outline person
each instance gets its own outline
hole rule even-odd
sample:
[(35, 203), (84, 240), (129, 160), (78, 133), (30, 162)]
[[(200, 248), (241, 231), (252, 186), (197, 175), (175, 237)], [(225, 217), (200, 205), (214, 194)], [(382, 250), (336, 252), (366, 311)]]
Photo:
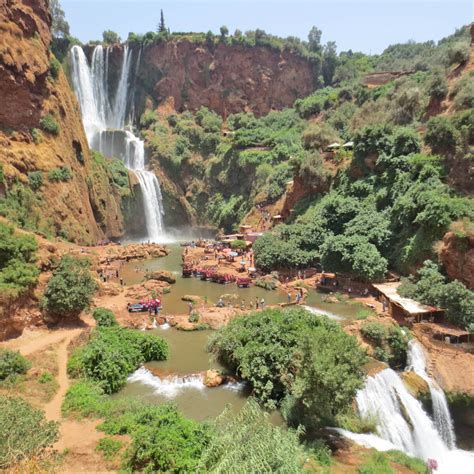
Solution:
[(259, 304), (258, 297), (256, 297), (255, 302), (255, 309), (259, 310), (257, 309), (259, 309)]
[(287, 287), (288, 287), (289, 281), (289, 276), (286, 276), (285, 282), (286, 286)]
[(296, 297), (296, 301), (295, 299), (296, 304), (299, 304), (301, 296), (299, 291), (298, 293), (297, 291)]
[(123, 278), (120, 278), (120, 285), (123, 286), (124, 284)]
[(263, 297), (260, 301), (260, 307), (263, 311), (265, 308), (265, 301)]
[(348, 289), (349, 298), (350, 297), (352, 293), (352, 289), (350, 286)]
[(241, 304), (241, 310), (245, 310), (245, 299), (242, 299)]
[(289, 291), (287, 295), (287, 300), (288, 304), (291, 303), (291, 294)]
[(119, 272), (117, 268), (116, 273), (116, 278), (119, 278)]
[(193, 304), (194, 303), (190, 302), (188, 304), (188, 313), (190, 316), (193, 310)]
[(217, 307), (221, 308), (225, 306), (225, 304), (222, 298), (223, 297), (219, 297), (219, 299), (217, 303)]

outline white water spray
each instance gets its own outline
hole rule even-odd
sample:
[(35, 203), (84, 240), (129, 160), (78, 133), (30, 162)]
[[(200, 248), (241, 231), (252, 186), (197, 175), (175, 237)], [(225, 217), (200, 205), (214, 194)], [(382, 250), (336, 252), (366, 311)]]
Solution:
[(429, 416), (423, 409), (421, 403), (408, 392), (398, 374), (390, 369), (385, 369), (374, 376), (368, 377), (365, 387), (357, 393), (356, 399), (359, 411), (362, 417), (376, 417), (378, 436), (351, 433), (345, 430), (336, 430), (341, 434), (364, 446), (382, 450), (397, 449), (425, 460), (432, 459), (436, 460), (438, 464), (438, 473), (457, 474), (473, 473), (474, 459), (474, 453), (450, 448), (443, 440)]
[[(144, 142), (127, 129), (127, 111), (130, 107), (130, 101), (133, 94), (130, 90), (130, 75), (132, 63), (132, 51), (124, 46), (122, 63), (119, 80), (113, 100), (110, 99), (108, 81), (110, 47), (105, 52), (101, 44), (94, 49), (90, 66), (81, 47), (76, 45), (71, 50), (72, 78), (74, 89), (80, 104), (83, 122), (89, 144), (92, 148), (108, 156), (118, 156), (124, 161), (125, 166), (136, 174), (142, 194), (145, 220), (148, 240), (155, 241), (163, 240), (164, 229), (163, 222), (164, 211), (160, 186), (155, 174), (145, 169), (145, 155)], [(137, 60), (135, 72), (138, 67), (139, 56)]]
[(450, 414), (448, 404), (444, 392), (434, 380), (430, 378), (426, 370), (426, 359), (421, 345), (416, 339), (412, 339), (409, 343), (407, 362), (407, 369), (414, 372), (427, 382), (431, 396), (433, 408), (433, 415), (436, 428), (447, 446), (452, 449), (455, 447), (455, 436), (453, 424)]

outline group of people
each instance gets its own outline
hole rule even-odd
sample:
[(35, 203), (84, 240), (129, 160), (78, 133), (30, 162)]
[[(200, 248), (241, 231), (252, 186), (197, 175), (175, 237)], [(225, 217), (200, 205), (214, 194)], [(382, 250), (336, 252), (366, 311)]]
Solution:
[[(297, 291), (295, 299), (295, 303), (298, 304), (303, 300), (304, 294), (303, 288), (298, 288)], [(287, 294), (287, 301), (289, 305), (292, 301), (292, 293), (289, 291)]]

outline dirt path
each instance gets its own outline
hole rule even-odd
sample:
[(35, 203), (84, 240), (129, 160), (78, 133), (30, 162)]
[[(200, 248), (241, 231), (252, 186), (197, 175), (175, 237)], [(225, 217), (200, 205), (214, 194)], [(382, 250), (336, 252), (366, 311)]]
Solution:
[(67, 374), (67, 364), (68, 354), (67, 349), (70, 342), (81, 333), (82, 329), (75, 329), (73, 330), (69, 330), (63, 337), (58, 348), (57, 353), (58, 373), (57, 380), (59, 387), (54, 397), (54, 398), (44, 407), (46, 419), (59, 421), (61, 417), (61, 407), (63, 399), (69, 387), (69, 380)]

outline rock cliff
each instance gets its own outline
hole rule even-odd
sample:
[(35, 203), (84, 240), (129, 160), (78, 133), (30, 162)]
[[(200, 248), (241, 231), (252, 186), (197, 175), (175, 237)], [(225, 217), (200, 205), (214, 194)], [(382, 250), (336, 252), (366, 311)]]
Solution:
[(262, 46), (248, 47), (241, 45), (217, 44), (212, 49), (201, 43), (178, 39), (151, 45), (143, 49), (137, 87), (142, 104), (148, 94), (158, 105), (172, 96), (177, 111), (195, 110), (204, 105), (225, 117), (230, 114), (249, 110), (257, 115), (263, 115), (272, 110), (291, 106), (297, 98), (303, 97), (313, 92), (313, 68), (310, 61), (290, 51)]
[[(123, 222), (120, 206), (120, 196), (111, 185), (107, 170), (103, 163), (96, 163), (91, 157), (81, 121), (79, 106), (61, 68), (54, 71), (53, 58), (49, 50), (51, 38), (50, 29), (51, 21), (47, 0), (0, 0), (0, 95), (2, 99), (0, 110), (0, 164), (5, 178), (1, 197), (10, 199), (5, 207), (11, 210), (17, 205), (22, 212), (21, 219), (10, 213), (5, 215), (18, 224), (53, 236), (60, 235), (76, 242), (89, 244), (105, 237), (119, 237), (123, 231)], [(50, 180), (47, 173), (56, 168), (68, 168), (73, 176), (63, 180)], [(59, 128), (57, 133), (46, 132), (40, 120), (46, 116), (54, 119)], [(32, 189), (27, 175), (35, 171), (42, 183)]]

